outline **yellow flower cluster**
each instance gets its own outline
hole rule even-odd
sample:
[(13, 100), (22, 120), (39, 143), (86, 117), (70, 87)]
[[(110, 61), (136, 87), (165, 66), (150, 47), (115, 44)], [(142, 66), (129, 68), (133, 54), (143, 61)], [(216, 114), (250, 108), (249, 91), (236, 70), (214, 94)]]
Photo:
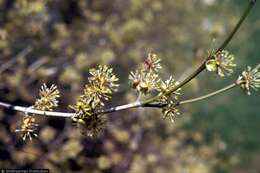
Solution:
[(247, 70), (243, 71), (241, 77), (240, 75), (237, 81), (239, 83), (240, 83), (241, 88), (249, 95), (251, 95), (251, 93), (250, 89), (258, 90), (259, 87), (260, 89), (260, 72), (257, 70), (260, 68), (260, 64), (253, 69), (249, 66), (248, 66)]
[(130, 73), (129, 78), (130, 79), (132, 88), (136, 89), (139, 92), (143, 94), (147, 94), (151, 91), (156, 89), (159, 81), (159, 77), (158, 72), (160, 68), (161, 70), (160, 59), (157, 58), (156, 54), (148, 54), (148, 56), (141, 68), (135, 71)]
[(233, 69), (231, 69), (237, 65), (233, 62), (235, 58), (232, 54), (229, 54), (229, 52), (225, 50), (222, 51), (220, 51), (215, 54), (212, 59), (208, 60), (206, 63), (206, 69), (211, 72), (216, 72), (220, 77), (224, 77), (226, 75), (231, 75), (229, 74), (233, 73)]
[(178, 85), (179, 83), (180, 82), (176, 81), (175, 80), (171, 75), (169, 79), (165, 81), (161, 80), (160, 81), (158, 88), (159, 93), (161, 97), (161, 102), (167, 102), (170, 98), (171, 100), (171, 96), (173, 96), (173, 99), (177, 100), (179, 95), (180, 95), (180, 92), (181, 88), (180, 88), (173, 92), (170, 92), (170, 89)]
[(164, 108), (163, 106), (162, 113), (164, 114), (164, 118), (168, 118), (172, 121), (170, 122), (174, 122), (174, 119), (176, 115), (180, 115), (180, 113), (178, 109), (176, 107), (173, 101), (169, 101), (169, 102)]
[[(58, 106), (58, 100), (56, 100), (60, 97), (59, 93), (60, 94), (59, 90), (58, 90), (56, 85), (51, 85), (51, 87), (49, 89), (45, 83), (41, 86), (41, 88), (39, 93), (39, 97), (36, 101), (34, 105), (28, 108), (28, 109), (33, 108), (44, 111), (52, 111), (53, 109), (54, 108)], [(36, 119), (34, 114), (30, 115), (28, 113), (24, 113), (26, 114), (22, 121), (22, 123), (21, 128), (16, 130), (16, 132), (21, 132), (22, 139), (25, 140), (26, 140), (28, 137), (31, 141), (32, 137), (36, 137), (38, 136), (36, 133), (38, 125), (36, 122)]]
[(113, 73), (113, 69), (109, 68), (105, 65), (101, 66), (101, 65), (96, 69), (94, 68), (89, 71), (91, 76), (87, 79), (89, 83), (85, 85), (84, 94), (80, 96), (76, 104), (76, 105), (70, 107), (75, 111), (75, 115), (72, 118), (73, 121), (77, 123), (78, 127), (82, 128), (82, 132), (88, 136), (92, 136), (95, 135), (102, 130), (105, 123), (104, 116), (95, 114), (104, 106), (104, 101), (109, 100), (113, 92), (116, 91), (119, 85), (115, 83), (119, 80)]
[(46, 111), (52, 111), (53, 109), (54, 108), (58, 106), (58, 100), (56, 100), (60, 97), (60, 93), (59, 90), (58, 90), (56, 85), (51, 85), (51, 86), (49, 89), (45, 83), (41, 86), (41, 88), (39, 94), (40, 99), (37, 99), (33, 107), (36, 109)]
[(22, 124), (20, 129), (16, 129), (16, 132), (20, 132), (22, 133), (21, 136), (24, 141), (28, 138), (31, 140), (32, 140), (32, 137), (37, 137), (38, 135), (37, 136), (36, 132), (38, 125), (36, 122), (35, 116), (30, 115), (26, 115), (22, 120)]
[(162, 109), (165, 118), (169, 116), (173, 122), (173, 117), (177, 114), (179, 114), (179, 112), (174, 105), (174, 100), (175, 102), (180, 94), (180, 92), (181, 88), (180, 88), (173, 92), (169, 91), (174, 87), (178, 85), (178, 81), (175, 81), (175, 80), (171, 75), (169, 79), (165, 81), (160, 78), (158, 73), (161, 68), (160, 62), (161, 60), (154, 54), (148, 54), (147, 58), (144, 62), (140, 69), (136, 70), (136, 72), (131, 72), (129, 78), (131, 81), (131, 86), (139, 92), (139, 94), (151, 94), (153, 90), (154, 91), (157, 92), (160, 97), (161, 98), (157, 101), (163, 104), (164, 104), (168, 105)]
[(97, 68), (99, 69), (91, 69), (90, 71), (91, 77), (89, 77), (89, 84), (85, 86), (84, 93), (84, 98), (85, 96), (88, 100), (91, 99), (93, 103), (99, 105), (97, 104), (104, 105), (103, 100), (107, 100), (111, 98), (111, 95), (115, 90), (116, 92), (119, 85), (115, 83), (116, 81), (117, 83), (118, 79), (113, 73), (113, 69), (112, 68), (108, 68), (106, 65), (102, 66), (101, 65)]

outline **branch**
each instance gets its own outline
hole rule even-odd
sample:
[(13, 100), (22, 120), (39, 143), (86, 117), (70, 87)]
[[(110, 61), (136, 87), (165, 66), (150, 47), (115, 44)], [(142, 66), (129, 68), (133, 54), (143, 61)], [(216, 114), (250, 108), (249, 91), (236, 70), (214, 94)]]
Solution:
[[(3, 102), (0, 102), (0, 106), (8, 109), (11, 110), (19, 111), (19, 112), (35, 114), (47, 116), (58, 117), (69, 118), (75, 115), (75, 113), (56, 112), (48, 111), (44, 111), (38, 110), (31, 108), (19, 106), (14, 105)], [(154, 97), (146, 100), (142, 102), (135, 102), (110, 108), (96, 112), (96, 114), (101, 114), (110, 113), (123, 110), (135, 108), (140, 107), (154, 107), (156, 108), (165, 106), (166, 105), (158, 104), (150, 104), (156, 101), (159, 97), (160, 96), (156, 96)], [(226, 47), (233, 37), (245, 19), (256, 2), (256, 0), (250, 0), (250, 2), (240, 19), (235, 27), (224, 42), (222, 43), (215, 53), (222, 50)], [(199, 74), (205, 69), (205, 64), (208, 60), (212, 58), (212, 54), (205, 59), (205, 60), (198, 68), (197, 70), (196, 70), (178, 85), (177, 86), (172, 88), (167, 94), (169, 94), (175, 91), (183, 86), (190, 81)], [(220, 90), (201, 97), (193, 99), (180, 102), (178, 102), (176, 106), (193, 102), (201, 100), (218, 94), (228, 90), (238, 85), (238, 83), (234, 83), (234, 84)]]
[(43, 111), (34, 109), (27, 107), (18, 106), (10, 104), (4, 102), (0, 102), (0, 106), (3, 107), (4, 107), (9, 110), (12, 110), (24, 113), (28, 113), (47, 116), (59, 117), (68, 118), (73, 116), (75, 114), (73, 113), (57, 112), (47, 111)]
[[(244, 82), (239, 80), (237, 81), (236, 82), (229, 85), (223, 88), (218, 90), (202, 96), (196, 98), (180, 101), (174, 104), (176, 105), (173, 106), (177, 107), (176, 106), (184, 105), (185, 104), (192, 103), (206, 99), (217, 95), (225, 92), (242, 84)], [(146, 104), (145, 107), (162, 108), (166, 106), (167, 106), (167, 104), (157, 103), (149, 103), (151, 104)]]
[(235, 87), (239, 86), (240, 83), (234, 83), (230, 85), (214, 92), (210, 93), (206, 95), (201, 96), (196, 98), (182, 101), (176, 103), (176, 106), (182, 105), (195, 102), (203, 100), (217, 95), (225, 92)]
[[(240, 27), (243, 22), (246, 18), (251, 10), (255, 4), (256, 2), (256, 0), (250, 0), (250, 1), (247, 7), (244, 12), (240, 18), (238, 22), (232, 31), (224, 41), (215, 52), (216, 53), (220, 51), (224, 50), (236, 33)], [(178, 85), (177, 85), (170, 90), (167, 94), (169, 94), (177, 90), (186, 84), (198, 75), (204, 70), (206, 69), (205, 64), (208, 60), (212, 58), (212, 54), (208, 56), (199, 67)], [(146, 105), (155, 101), (160, 97), (156, 96), (143, 102), (142, 105)]]
[[(36, 114), (39, 115), (56, 117), (69, 118), (75, 115), (75, 113), (58, 112), (46, 111), (37, 110), (29, 107), (18, 106), (3, 102), (0, 102), (0, 107), (3, 107), (9, 110), (12, 110), (24, 113)], [(124, 110), (129, 109), (140, 107), (142, 107), (141, 106), (140, 102), (135, 102), (131, 103), (114, 107), (103, 110), (96, 112), (96, 114), (103, 114), (115, 112)]]
[[(66, 118), (70, 118), (72, 117), (76, 114), (74, 113), (59, 112), (45, 111), (38, 110), (28, 107), (17, 106), (2, 102), (0, 102), (0, 106), (4, 107), (10, 110), (13, 110), (25, 113), (29, 113), (34, 114), (48, 116)], [(134, 108), (148, 108), (146, 107), (155, 108), (162, 108), (166, 106), (168, 104), (156, 103), (150, 103), (143, 105), (139, 102), (137, 102), (139, 101), (127, 104), (109, 108), (96, 112), (96, 115), (102, 114), (106, 114)], [(176, 103), (175, 106), (178, 106), (203, 100), (217, 95), (225, 92), (229, 90), (242, 84), (243, 82), (244, 81), (237, 80), (236, 82), (229, 85), (221, 89), (211, 93), (192, 99), (181, 101)]]
[(250, 1), (247, 8), (245, 10), (242, 16), (241, 17), (233, 30), (226, 39), (220, 46), (217, 50), (216, 52), (218, 52), (224, 49), (225, 49), (225, 48), (229, 43), (236, 33), (237, 32), (241, 25), (244, 21), (255, 4), (256, 2), (256, 0), (250, 0)]

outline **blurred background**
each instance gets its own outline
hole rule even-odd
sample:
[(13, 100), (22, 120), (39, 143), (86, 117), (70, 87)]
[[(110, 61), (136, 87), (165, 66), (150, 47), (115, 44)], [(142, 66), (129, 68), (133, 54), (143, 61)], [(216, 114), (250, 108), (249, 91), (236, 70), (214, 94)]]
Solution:
[[(161, 75), (165, 79), (172, 75), (179, 80), (183, 79), (203, 60), (207, 53), (217, 47), (235, 25), (247, 4), (249, 0), (101, 0), (0, 0), (0, 100), (17, 105), (28, 106), (33, 104), (39, 92), (39, 88), (45, 81), (49, 86), (53, 83), (57, 84), (61, 92), (60, 106), (57, 111), (73, 111), (67, 107), (75, 103), (77, 96), (81, 94), (88, 77), (88, 70), (100, 64), (106, 64), (114, 68), (115, 72), (120, 79), (120, 90), (113, 97), (112, 101), (107, 103), (106, 107), (127, 103), (137, 98), (135, 91), (131, 90), (128, 84), (128, 74), (138, 66), (150, 52), (156, 53), (162, 60), (163, 69)], [(119, 173), (127, 172), (132, 173), (198, 173), (221, 172), (255, 173), (260, 171), (260, 147), (259, 124), (260, 120), (259, 93), (255, 93), (249, 98), (238, 88), (216, 97), (190, 105), (181, 106), (181, 115), (177, 117), (175, 123), (163, 120), (160, 111), (152, 109), (129, 110), (108, 115), (108, 124), (103, 133), (96, 138), (89, 138), (81, 134), (69, 119), (39, 117), (39, 137), (31, 141), (23, 142), (19, 135), (13, 131), (20, 125), (22, 114), (0, 108), (0, 167), (11, 168), (47, 168), (56, 173), (62, 172)], [(259, 63), (260, 23), (260, 5), (257, 4), (227, 49), (235, 55), (238, 66), (234, 75), (226, 78), (222, 79), (211, 73), (203, 73), (183, 88), (181, 99), (190, 98), (205, 94), (225, 86), (237, 78), (238, 74), (249, 65), (253, 66)]]

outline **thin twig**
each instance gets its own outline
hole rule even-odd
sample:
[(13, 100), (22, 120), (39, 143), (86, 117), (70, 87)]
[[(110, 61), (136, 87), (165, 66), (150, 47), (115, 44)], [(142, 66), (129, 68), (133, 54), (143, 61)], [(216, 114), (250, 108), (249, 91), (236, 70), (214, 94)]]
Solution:
[(192, 99), (181, 101), (177, 103), (176, 102), (176, 106), (182, 105), (195, 102), (199, 101), (215, 96), (219, 94), (227, 91), (239, 85), (237, 84), (239, 83), (234, 83), (224, 88), (208, 94), (203, 96), (202, 96)]
[[(223, 88), (218, 90), (205, 95), (201, 96), (191, 99), (180, 101), (175, 103), (174, 107), (190, 103), (192, 103), (206, 99), (217, 95), (227, 91), (231, 89), (240, 85), (242, 81), (238, 81), (240, 80), (236, 81), (236, 82), (229, 85)], [(162, 108), (166, 106), (168, 104), (154, 103), (149, 103), (151, 104), (147, 104), (144, 106), (158, 108)]]
[(32, 48), (33, 47), (29, 46), (23, 50), (13, 58), (9, 61), (0, 66), (0, 74), (7, 70), (8, 69), (20, 58), (24, 57), (29, 54), (32, 50)]

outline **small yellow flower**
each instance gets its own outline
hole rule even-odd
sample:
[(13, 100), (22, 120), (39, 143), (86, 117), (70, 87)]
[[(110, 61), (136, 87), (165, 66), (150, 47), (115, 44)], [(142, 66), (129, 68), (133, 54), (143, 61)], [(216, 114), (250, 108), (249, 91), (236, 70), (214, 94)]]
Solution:
[(98, 69), (91, 69), (90, 71), (91, 77), (89, 77), (89, 84), (86, 85), (84, 91), (84, 97), (86, 98), (93, 99), (95, 105), (98, 101), (102, 106), (103, 104), (103, 100), (107, 100), (111, 98), (111, 95), (115, 90), (116, 92), (119, 85), (115, 83), (119, 80), (118, 79), (113, 73), (113, 69), (112, 68), (108, 68), (105, 64), (104, 66), (99, 66)]
[(37, 137), (37, 134), (35, 133), (37, 129), (38, 125), (36, 122), (36, 121), (35, 117), (30, 115), (25, 115), (27, 116), (23, 117), (21, 128), (16, 130), (16, 132), (20, 132), (22, 133), (21, 136), (24, 141), (28, 138), (31, 140), (32, 140), (32, 137)]
[(80, 129), (82, 134), (87, 136), (90, 137), (94, 137), (99, 135), (104, 129), (106, 125), (106, 118), (104, 116), (100, 115), (92, 115), (94, 116), (84, 117), (86, 118), (73, 117), (73, 119), (72, 119)]
[(105, 65), (99, 65), (98, 69), (93, 68), (93, 69), (90, 70), (91, 77), (89, 77), (89, 83), (91, 83), (95, 84), (99, 86), (103, 86), (104, 88), (106, 87), (110, 92), (117, 91), (117, 89), (119, 85), (115, 83), (119, 80), (118, 79), (113, 73), (113, 69), (111, 68), (109, 68)]
[(171, 100), (170, 103), (166, 104), (168, 105), (166, 106), (162, 109), (162, 113), (164, 114), (164, 119), (169, 118), (170, 118), (171, 122), (174, 122), (174, 119), (176, 115), (180, 115), (180, 114), (179, 110), (175, 107), (173, 102)]
[(84, 118), (90, 116), (94, 113), (94, 109), (92, 104), (91, 106), (90, 100), (87, 100), (83, 98), (79, 98), (77, 102), (76, 101), (76, 105), (72, 106), (69, 107), (75, 111), (75, 116), (71, 118), (73, 119), (76, 118)]
[(145, 68), (146, 70), (151, 71), (157, 72), (162, 68), (160, 64), (161, 60), (158, 58), (156, 54), (149, 53), (147, 58), (144, 62)]
[(161, 68), (160, 61), (161, 61), (157, 56), (156, 54), (148, 54), (148, 56), (146, 60), (144, 62), (143, 66), (142, 66), (137, 70), (135, 72), (131, 72), (129, 76), (130, 84), (131, 82), (131, 87), (137, 90), (139, 93), (146, 94), (153, 90), (156, 90), (156, 88), (159, 82), (159, 78), (158, 72)]
[(52, 111), (53, 109), (54, 108), (58, 106), (58, 100), (56, 100), (60, 97), (59, 93), (60, 94), (59, 90), (58, 90), (56, 85), (51, 85), (51, 86), (49, 89), (45, 83), (41, 86), (41, 88), (39, 94), (40, 99), (37, 99), (33, 107), (36, 109), (37, 109), (45, 111)]
[(206, 63), (206, 69), (211, 72), (216, 72), (219, 76), (224, 77), (226, 75), (231, 75), (229, 74), (233, 73), (233, 69), (231, 69), (237, 65), (234, 62), (233, 64), (234, 59), (235, 59), (233, 55), (228, 53), (229, 52), (224, 50), (219, 52), (218, 52), (214, 55), (212, 59), (208, 60)]
[(151, 91), (156, 89), (158, 82), (159, 82), (158, 75), (152, 72), (149, 72), (147, 73), (143, 71), (136, 71), (135, 73), (131, 72), (129, 78), (131, 81), (132, 88), (133, 88), (140, 92), (144, 94), (146, 94)]
[(135, 71), (137, 72), (131, 72), (129, 76), (129, 80), (131, 81), (131, 86), (133, 89), (137, 89), (137, 88), (140, 84), (142, 80), (143, 77), (142, 76), (139, 71)]
[(249, 66), (248, 65), (247, 70), (243, 71), (241, 77), (240, 75), (237, 81), (240, 85), (243, 90), (245, 90), (248, 95), (251, 95), (250, 89), (258, 90), (259, 87), (260, 89), (260, 72), (257, 70), (260, 68), (260, 64), (253, 69)]
[(174, 99), (177, 100), (179, 95), (180, 95), (180, 92), (181, 88), (180, 88), (173, 92), (169, 93), (170, 90), (174, 87), (178, 85), (179, 83), (180, 82), (176, 81), (175, 80), (171, 75), (170, 78), (168, 80), (164, 81), (160, 80), (159, 87), (158, 85), (158, 90), (160, 93), (161, 97), (161, 101), (165, 102), (166, 101), (170, 98), (169, 97), (173, 96)]

